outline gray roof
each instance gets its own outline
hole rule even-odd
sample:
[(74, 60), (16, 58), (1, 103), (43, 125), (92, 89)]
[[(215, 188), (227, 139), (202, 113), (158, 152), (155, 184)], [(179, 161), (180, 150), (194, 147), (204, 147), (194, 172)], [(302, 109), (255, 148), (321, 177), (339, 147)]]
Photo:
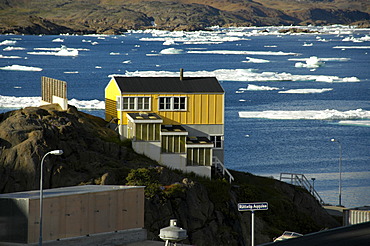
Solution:
[(114, 77), (122, 93), (224, 93), (223, 89), (215, 77), (185, 77), (181, 81), (179, 77), (118, 77)]

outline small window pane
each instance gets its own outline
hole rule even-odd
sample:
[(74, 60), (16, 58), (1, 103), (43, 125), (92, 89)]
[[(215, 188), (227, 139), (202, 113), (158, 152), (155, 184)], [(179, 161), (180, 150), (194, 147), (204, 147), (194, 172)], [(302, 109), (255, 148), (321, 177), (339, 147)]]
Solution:
[(129, 98), (129, 109), (133, 110), (134, 108), (135, 110), (135, 98)]
[(174, 104), (173, 109), (176, 110), (180, 109), (180, 99), (181, 98), (177, 97), (172, 98), (174, 99)]
[(142, 98), (144, 99), (144, 103), (143, 101), (144, 105), (143, 109), (148, 110), (150, 110), (149, 103), (149, 99), (151, 98), (147, 97)]
[(186, 109), (186, 98), (185, 97), (181, 97), (180, 100), (180, 102), (179, 109), (184, 110)]
[(143, 104), (144, 106), (143, 102), (143, 98), (139, 97), (137, 99), (137, 109), (140, 110), (144, 109), (143, 106), (144, 108)]
[(123, 100), (123, 109), (129, 109), (129, 98), (128, 97), (124, 97)]

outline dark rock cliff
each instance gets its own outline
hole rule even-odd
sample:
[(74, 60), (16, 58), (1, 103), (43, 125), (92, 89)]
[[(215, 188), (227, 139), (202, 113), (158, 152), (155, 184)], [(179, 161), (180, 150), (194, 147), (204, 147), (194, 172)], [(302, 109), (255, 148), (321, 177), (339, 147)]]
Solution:
[(268, 242), (286, 230), (308, 233), (327, 228), (338, 226), (337, 222), (332, 218), (308, 192), (300, 188), (269, 178), (258, 177), (251, 174), (233, 171), (235, 181), (232, 185), (222, 179), (207, 179), (162, 167), (151, 160), (132, 151), (128, 143), (120, 142), (116, 133), (106, 127), (107, 121), (78, 111), (72, 106), (66, 111), (61, 111), (59, 106), (50, 105), (41, 107), (32, 107), (0, 114), (0, 193), (39, 189), (40, 160), (50, 150), (61, 149), (65, 152), (60, 156), (49, 155), (44, 162), (44, 188), (49, 188), (88, 184), (118, 184), (145, 185), (145, 227), (148, 231), (148, 239), (158, 239), (159, 230), (168, 225), (170, 219), (174, 218), (178, 219), (178, 225), (186, 229), (189, 237), (187, 243), (199, 245), (250, 245), (250, 212), (238, 213), (237, 204), (241, 202), (264, 201), (269, 202), (269, 210), (255, 213), (256, 243)]

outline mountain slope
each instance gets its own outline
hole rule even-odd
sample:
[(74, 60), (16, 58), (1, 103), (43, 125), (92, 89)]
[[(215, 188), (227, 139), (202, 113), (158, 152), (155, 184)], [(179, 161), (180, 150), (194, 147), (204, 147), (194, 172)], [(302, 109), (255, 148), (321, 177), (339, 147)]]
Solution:
[(159, 1), (139, 0), (73, 0), (51, 0), (47, 1), (37, 0), (30, 1), (24, 0), (0, 0), (0, 33), (52, 34), (67, 33), (121, 33), (128, 29), (136, 29), (155, 28), (173, 30), (193, 30), (202, 29), (212, 25), (229, 26), (271, 25), (312, 24), (348, 24), (357, 23), (366, 25), (370, 20), (370, 2), (366, 0), (354, 0), (350, 1), (340, 0), (305, 0), (301, 1), (295, 0), (254, 0), (175, 0), (169, 1), (163, 0)]

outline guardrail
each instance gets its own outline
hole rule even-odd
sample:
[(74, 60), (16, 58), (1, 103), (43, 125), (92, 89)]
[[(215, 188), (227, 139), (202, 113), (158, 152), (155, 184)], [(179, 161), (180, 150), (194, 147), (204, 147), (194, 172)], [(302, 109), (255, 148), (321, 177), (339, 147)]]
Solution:
[(218, 158), (219, 157), (213, 156), (213, 164), (217, 170), (218, 168), (222, 173), (223, 176), (225, 176), (225, 172), (227, 174), (229, 178), (229, 179), (230, 184), (234, 179), (234, 177), (232, 175), (227, 169), (224, 165)]
[(306, 177), (305, 176), (304, 174), (286, 173), (280, 173), (280, 181), (286, 180), (290, 180), (290, 183), (294, 185), (300, 186), (304, 188), (311, 193), (313, 197), (320, 202), (321, 205), (324, 205), (325, 203)]

